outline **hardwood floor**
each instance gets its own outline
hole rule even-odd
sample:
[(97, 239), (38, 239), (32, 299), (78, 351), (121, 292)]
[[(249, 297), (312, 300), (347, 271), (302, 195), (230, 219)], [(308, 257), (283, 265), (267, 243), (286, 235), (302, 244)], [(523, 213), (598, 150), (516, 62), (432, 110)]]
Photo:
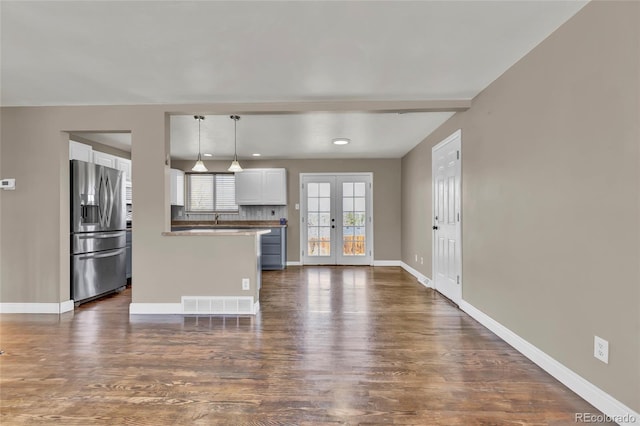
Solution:
[(393, 267), (291, 267), (286, 270), (264, 272), (260, 314), (255, 317), (187, 316), (129, 316), (130, 291), (79, 307), (73, 314), (53, 315), (0, 314), (0, 346), (5, 352), (0, 358), (0, 421), (1, 425), (231, 425), (400, 424), (429, 425), (573, 425), (575, 413), (598, 413), (595, 409), (432, 290), (426, 289), (402, 269)]

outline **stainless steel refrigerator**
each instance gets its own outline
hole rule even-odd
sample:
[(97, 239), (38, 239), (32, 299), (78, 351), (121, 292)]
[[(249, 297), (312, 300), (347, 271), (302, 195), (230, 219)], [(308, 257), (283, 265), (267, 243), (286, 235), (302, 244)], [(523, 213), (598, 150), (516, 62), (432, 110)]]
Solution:
[(71, 298), (77, 303), (85, 302), (115, 290), (126, 285), (126, 221), (125, 182), (122, 171), (107, 167), (77, 160), (70, 160), (71, 200)]

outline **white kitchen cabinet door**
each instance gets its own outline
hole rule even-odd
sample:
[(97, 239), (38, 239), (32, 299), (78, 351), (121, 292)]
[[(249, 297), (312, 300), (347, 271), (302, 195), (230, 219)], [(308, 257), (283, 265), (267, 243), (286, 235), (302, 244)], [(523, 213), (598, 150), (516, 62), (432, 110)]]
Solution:
[(124, 176), (125, 180), (127, 183), (131, 183), (131, 160), (118, 157), (116, 157), (116, 168), (124, 172)]
[(102, 152), (94, 151), (93, 154), (93, 162), (96, 164), (101, 165), (112, 168), (117, 168), (116, 164), (118, 157), (108, 154)]
[(246, 169), (235, 174), (236, 196), (236, 203), (239, 205), (286, 205), (287, 201), (286, 178), (286, 169), (282, 168), (270, 168), (268, 169)]
[(69, 140), (69, 160), (79, 160), (91, 163), (93, 160), (92, 146), (73, 141)]
[(184, 206), (184, 172), (180, 170), (176, 169), (170, 169), (171, 175), (170, 182), (171, 180), (171, 205)]
[(263, 204), (262, 199), (262, 191), (263, 187), (262, 183), (263, 177), (263, 169), (245, 169), (244, 171), (235, 173), (236, 203), (239, 205), (259, 205)]
[(286, 205), (287, 201), (286, 174), (286, 169), (264, 169), (263, 174), (262, 190), (263, 204), (266, 205)]

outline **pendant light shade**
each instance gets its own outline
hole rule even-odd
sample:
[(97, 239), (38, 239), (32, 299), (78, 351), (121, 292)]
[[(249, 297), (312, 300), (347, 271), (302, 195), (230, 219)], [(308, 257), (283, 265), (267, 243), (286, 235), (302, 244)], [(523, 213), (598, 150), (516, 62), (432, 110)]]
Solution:
[(230, 117), (234, 122), (234, 158), (228, 170), (228, 171), (233, 172), (242, 172), (243, 170), (238, 161), (237, 156), (237, 122), (241, 117), (237, 115), (231, 115)]
[(195, 115), (194, 119), (198, 120), (198, 155), (197, 160), (195, 164), (191, 170), (195, 172), (207, 172), (208, 170), (202, 161), (201, 156), (201, 121), (205, 119), (205, 116)]

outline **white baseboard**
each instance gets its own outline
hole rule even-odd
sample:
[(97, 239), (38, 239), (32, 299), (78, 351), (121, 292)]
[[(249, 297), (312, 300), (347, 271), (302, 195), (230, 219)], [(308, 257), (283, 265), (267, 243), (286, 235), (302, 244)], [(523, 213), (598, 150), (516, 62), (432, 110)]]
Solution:
[(431, 279), (422, 274), (418, 271), (407, 264), (401, 261), (399, 266), (400, 266), (405, 270), (414, 276), (418, 281), (420, 283), (427, 288), (433, 288), (432, 282)]
[(66, 312), (73, 311), (74, 309), (74, 300), (67, 300), (69, 301), (61, 302), (60, 305), (60, 313), (64, 313)]
[(183, 310), (182, 303), (130, 303), (129, 313), (132, 314), (183, 314)]
[(640, 425), (640, 414), (630, 408), (568, 368), (484, 313), (462, 299), (459, 305), (461, 309), (547, 372), (577, 394), (620, 425)]
[(69, 300), (61, 303), (0, 303), (0, 313), (21, 313), (44, 314), (59, 314), (74, 310), (74, 300)]
[(401, 261), (395, 260), (374, 260), (373, 262), (373, 266), (382, 266), (380, 267), (389, 266), (402, 266)]
[(287, 261), (286, 264), (288, 266), (302, 266), (302, 262), (300, 261)]

